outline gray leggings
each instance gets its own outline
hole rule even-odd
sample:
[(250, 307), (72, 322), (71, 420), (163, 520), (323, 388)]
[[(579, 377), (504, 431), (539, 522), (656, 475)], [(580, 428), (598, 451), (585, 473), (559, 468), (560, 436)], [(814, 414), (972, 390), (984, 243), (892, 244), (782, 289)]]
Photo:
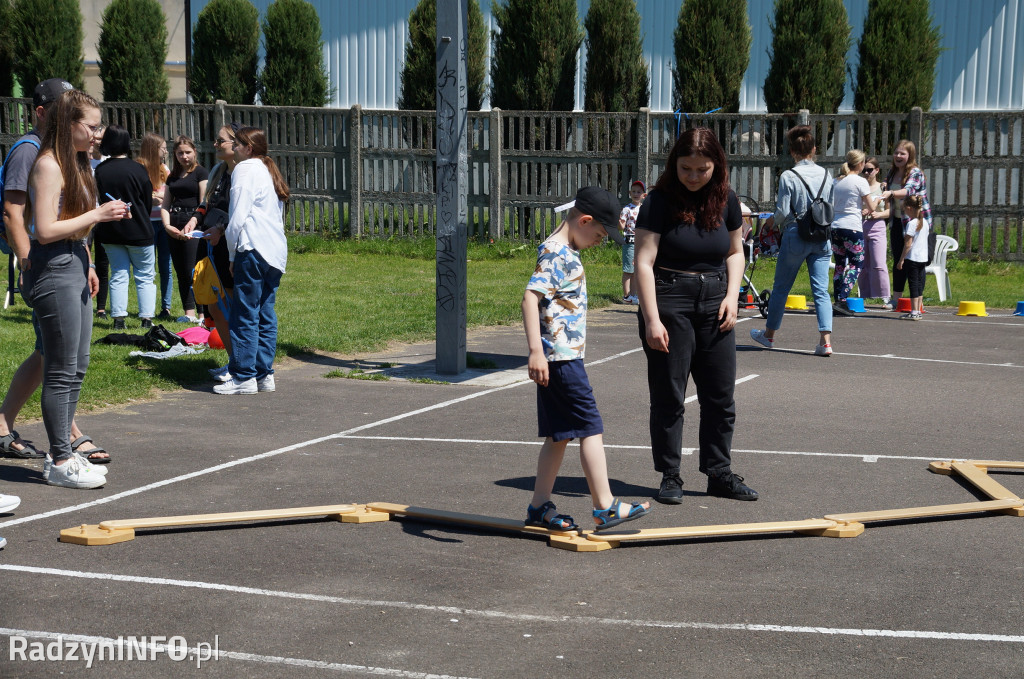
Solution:
[(92, 326), (91, 300), (88, 284), (88, 254), (83, 241), (63, 240), (44, 245), (33, 240), (30, 252), (31, 267), (24, 274), (22, 293), (26, 303), (33, 307), (39, 326), (44, 360), (41, 405), (43, 420), (49, 441), (51, 455), (57, 461), (69, 458), (72, 454), (69, 437), (83, 379), (88, 365)]

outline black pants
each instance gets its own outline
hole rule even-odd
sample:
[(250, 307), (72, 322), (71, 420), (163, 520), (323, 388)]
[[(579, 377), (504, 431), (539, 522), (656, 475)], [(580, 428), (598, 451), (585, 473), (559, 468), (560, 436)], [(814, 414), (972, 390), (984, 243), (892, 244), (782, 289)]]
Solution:
[(889, 230), (890, 234), (890, 242), (893, 258), (891, 296), (897, 299), (901, 297), (907, 281), (907, 273), (905, 269), (901, 270), (896, 268), (895, 265), (899, 260), (903, 253), (904, 249), (904, 237), (902, 220), (898, 215), (890, 218)]
[[(174, 269), (180, 299), (184, 311), (193, 311), (196, 307), (192, 291), (192, 280), (193, 270), (197, 262), (199, 239), (180, 240), (175, 238), (168, 238), (168, 245)], [(172, 212), (171, 217), (171, 225), (179, 228), (188, 222), (191, 217), (192, 212)]]
[(104, 248), (101, 243), (94, 241), (94, 253), (93, 262), (99, 281), (99, 289), (96, 298), (96, 306), (97, 310), (102, 309), (106, 311), (106, 304), (109, 291), (109, 262)]
[(909, 284), (909, 294), (910, 298), (922, 297), (926, 279), (926, 271), (927, 263), (908, 260), (904, 260), (903, 265), (903, 272)]
[(678, 472), (681, 456), (685, 391), (689, 376), (693, 377), (700, 406), (699, 447), (700, 472), (713, 473), (729, 470), (731, 463), (731, 447), (735, 421), (734, 391), (736, 370), (735, 334), (733, 330), (724, 333), (719, 330), (718, 310), (728, 290), (726, 272), (702, 274), (677, 274), (656, 269), (656, 295), (660, 319), (669, 335), (669, 353), (653, 350), (646, 342), (646, 323), (642, 312), (638, 314), (640, 336), (647, 359), (650, 400), (650, 435), (655, 469), (660, 472)]

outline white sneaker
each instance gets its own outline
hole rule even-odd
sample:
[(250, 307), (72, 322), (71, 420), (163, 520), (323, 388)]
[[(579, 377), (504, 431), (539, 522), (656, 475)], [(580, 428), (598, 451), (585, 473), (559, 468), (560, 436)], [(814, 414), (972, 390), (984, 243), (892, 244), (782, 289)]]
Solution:
[(85, 489), (97, 488), (105, 484), (107, 478), (102, 474), (97, 472), (93, 467), (84, 465), (78, 457), (72, 456), (68, 461), (61, 465), (51, 464), (47, 480), (48, 485)]
[(819, 344), (815, 346), (814, 355), (819, 356), (830, 357), (833, 352), (830, 344), (825, 344), (823, 345)]
[(7, 542), (6, 538), (0, 537), (0, 549), (2, 549), (6, 546)]
[[(103, 476), (107, 475), (108, 469), (91, 463), (85, 455), (76, 452), (72, 455), (78, 458), (80, 463), (91, 470)], [(48, 452), (45, 456), (43, 466), (43, 473), (44, 479), (48, 479), (50, 471), (52, 467), (52, 457)]]
[(227, 382), (231, 380), (233, 376), (226, 369), (224, 372), (213, 376), (213, 380), (223, 383)]
[(634, 305), (638, 305), (639, 301), (637, 295), (632, 295), (627, 299), (629, 300), (629, 304)]
[(752, 340), (769, 349), (773, 349), (774, 338), (767, 338), (765, 335), (765, 330), (757, 329), (750, 329), (750, 336)]
[(233, 377), (228, 381), (214, 386), (214, 392), (220, 394), (255, 394), (258, 390), (257, 382), (255, 378), (251, 378), (240, 381)]
[(17, 496), (0, 494), (0, 513), (5, 513), (11, 511), (20, 505), (21, 501), (20, 497)]
[(223, 366), (209, 369), (209, 373), (211, 377), (216, 378), (228, 372), (228, 365), (226, 364)]
[(274, 374), (271, 373), (262, 378), (257, 381), (257, 388), (259, 392), (274, 392), (276, 389)]

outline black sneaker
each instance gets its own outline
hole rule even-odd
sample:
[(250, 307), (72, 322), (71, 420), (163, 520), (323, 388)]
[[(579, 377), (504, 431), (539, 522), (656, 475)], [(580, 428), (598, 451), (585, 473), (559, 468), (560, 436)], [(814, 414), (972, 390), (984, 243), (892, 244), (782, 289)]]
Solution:
[(856, 315), (854, 312), (850, 311), (845, 301), (837, 301), (832, 306), (834, 315), (846, 317), (853, 317)]
[(142, 318), (141, 321), (141, 327), (144, 329), (148, 329), (153, 327), (152, 319), (148, 318)]
[(743, 477), (730, 472), (725, 472), (720, 474), (708, 476), (707, 494), (712, 496), (745, 501), (757, 501), (758, 493), (743, 483)]
[(168, 309), (164, 309), (158, 314), (157, 319), (163, 321), (172, 321), (173, 319)]
[(683, 500), (683, 481), (677, 472), (664, 472), (663, 477), (658, 494), (655, 496), (655, 500), (664, 504), (681, 504)]
[(108, 316), (105, 310), (100, 310), (96, 312), (96, 318), (99, 320), (108, 320)]
[(113, 330), (126, 330), (126, 321), (124, 317), (118, 317), (114, 319)]

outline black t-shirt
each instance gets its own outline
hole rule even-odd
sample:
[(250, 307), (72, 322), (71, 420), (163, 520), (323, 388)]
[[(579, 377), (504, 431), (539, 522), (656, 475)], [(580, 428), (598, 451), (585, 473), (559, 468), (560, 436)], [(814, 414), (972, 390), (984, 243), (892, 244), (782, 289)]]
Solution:
[(691, 223), (678, 222), (668, 198), (655, 188), (648, 194), (640, 208), (635, 228), (655, 232), (661, 236), (654, 266), (684, 271), (722, 271), (726, 269), (725, 260), (730, 248), (730, 232), (740, 228), (742, 216), (739, 200), (731, 189), (722, 213), (722, 223), (726, 228), (718, 227), (709, 231)]
[(185, 176), (172, 179), (168, 179), (166, 186), (171, 195), (170, 207), (194, 208), (199, 205), (201, 198), (199, 190), (199, 183), (208, 179), (208, 170), (201, 165), (197, 165), (195, 169)]
[(117, 199), (132, 203), (131, 218), (110, 222), (102, 222), (97, 225), (95, 238), (99, 243), (138, 246), (153, 245), (153, 228), (150, 222), (150, 209), (153, 189), (146, 169), (139, 163), (129, 158), (107, 158), (94, 169), (100, 204), (109, 202), (108, 193)]

